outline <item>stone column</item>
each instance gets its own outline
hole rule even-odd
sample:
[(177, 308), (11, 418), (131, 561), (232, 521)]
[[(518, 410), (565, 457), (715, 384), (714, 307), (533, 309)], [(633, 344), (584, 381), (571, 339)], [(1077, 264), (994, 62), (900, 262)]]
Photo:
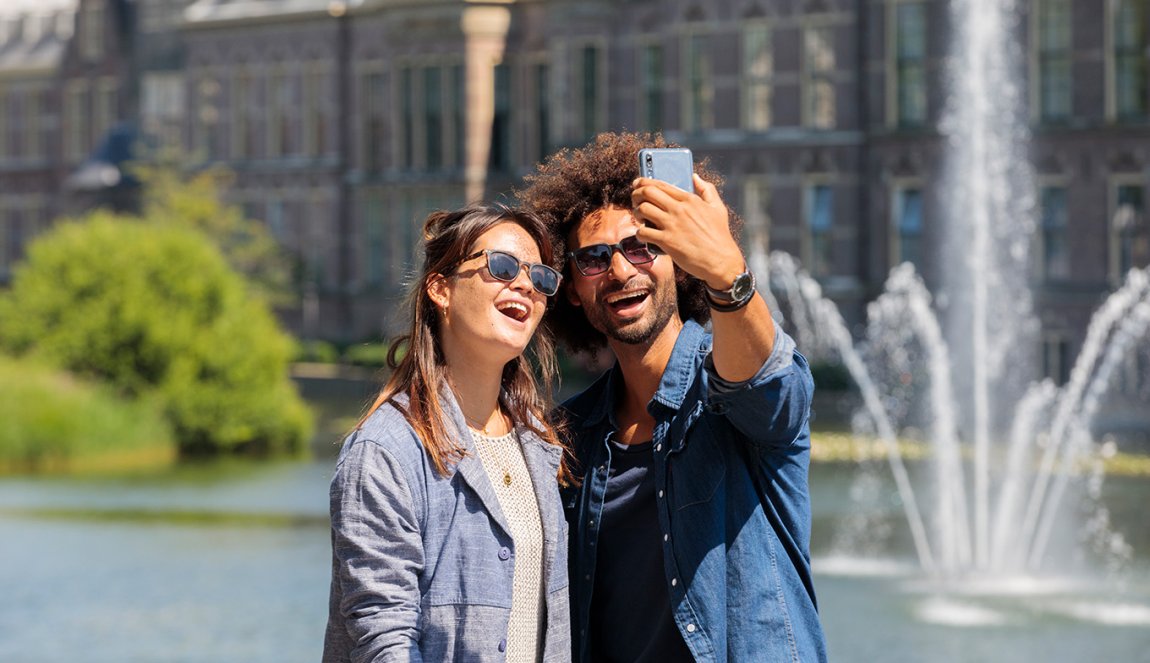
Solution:
[(465, 40), (466, 107), (465, 114), (465, 159), (464, 170), (466, 203), (477, 201), (484, 197), (490, 155), (494, 112), (494, 67), (502, 62), (511, 15), (513, 0), (502, 2), (481, 2), (467, 0), (462, 16), (462, 29)]

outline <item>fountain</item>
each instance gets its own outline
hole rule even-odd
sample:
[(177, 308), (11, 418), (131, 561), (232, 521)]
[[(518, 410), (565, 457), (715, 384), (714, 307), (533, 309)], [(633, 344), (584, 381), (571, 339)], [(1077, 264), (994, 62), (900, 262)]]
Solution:
[[(1123, 535), (1111, 530), (1105, 509), (1098, 504), (1084, 521), (1063, 503), (1072, 485), (1097, 498), (1103, 474), (1097, 461), (1100, 447), (1090, 433), (1119, 366), (1144, 343), (1150, 327), (1150, 273), (1135, 268), (1095, 314), (1067, 385), (1059, 387), (1038, 377), (1028, 360), (1037, 338), (1028, 285), (1029, 239), (1033, 233), (1035, 177), (1026, 159), (1028, 132), (1019, 73), (1022, 56), (1010, 37), (1018, 12), (1013, 0), (955, 0), (949, 4), (956, 37), (951, 53), (950, 101), (940, 126), (948, 146), (943, 171), (945, 246), (959, 249), (944, 257), (940, 293), (934, 300), (910, 263), (892, 270), (882, 296), (868, 306), (867, 338), (856, 346), (838, 311), (789, 255), (752, 253), (752, 268), (770, 275), (772, 310), (782, 311), (789, 329), (812, 359), (835, 357), (852, 376), (862, 405), (856, 419), (884, 450), (918, 564), (928, 578), (951, 584), (1034, 577), (1048, 571), (1050, 543), (1059, 524), (1070, 528), (1071, 539), (1086, 527), (1096, 546), (1113, 558), (1130, 557)], [(903, 456), (904, 441), (917, 436), (927, 451), (931, 480), (915, 482)], [(865, 547), (857, 540), (839, 542), (847, 550)]]

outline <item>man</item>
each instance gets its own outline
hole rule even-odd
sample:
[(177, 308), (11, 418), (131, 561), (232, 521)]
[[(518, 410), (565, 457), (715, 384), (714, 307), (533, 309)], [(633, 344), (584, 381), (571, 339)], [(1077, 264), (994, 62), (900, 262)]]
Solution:
[(574, 660), (675, 663), (681, 661), (825, 661), (826, 654), (809, 567), (810, 502), (808, 489), (809, 411), (813, 383), (806, 361), (772, 318), (765, 300), (758, 294), (736, 239), (739, 220), (722, 202), (712, 174), (697, 166), (694, 194), (638, 175), (637, 150), (665, 145), (660, 137), (605, 133), (583, 149), (561, 152), (540, 166), (518, 197), (550, 222), (556, 243), (568, 253), (563, 292), (548, 323), (573, 350), (593, 350), (605, 343), (617, 358), (614, 368), (563, 407), (583, 482), (564, 498), (569, 523)]

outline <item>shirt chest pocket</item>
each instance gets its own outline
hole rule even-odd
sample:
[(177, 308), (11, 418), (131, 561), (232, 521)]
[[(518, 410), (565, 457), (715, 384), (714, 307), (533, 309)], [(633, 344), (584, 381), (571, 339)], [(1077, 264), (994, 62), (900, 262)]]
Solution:
[(709, 505), (722, 493), (721, 489), (726, 475), (725, 454), (708, 416), (702, 416), (693, 424), (688, 441), (681, 451), (672, 455), (668, 468), (670, 488), (675, 511), (683, 511), (702, 505)]

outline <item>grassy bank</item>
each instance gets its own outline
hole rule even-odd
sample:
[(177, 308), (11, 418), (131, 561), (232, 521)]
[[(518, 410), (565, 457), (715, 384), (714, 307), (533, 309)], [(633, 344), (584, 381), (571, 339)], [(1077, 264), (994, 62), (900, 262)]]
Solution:
[[(817, 432), (812, 432), (812, 448), (811, 457), (813, 462), (836, 462), (885, 461), (888, 451), (882, 440), (871, 438), (860, 438), (844, 432)], [(1103, 467), (1106, 474), (1112, 476), (1135, 476), (1150, 477), (1150, 455), (1118, 452), (1102, 459)], [(929, 444), (919, 441), (900, 439), (897, 443), (901, 457), (907, 461), (919, 461), (929, 459), (932, 452)], [(1089, 464), (1085, 461), (1076, 469), (1081, 472), (1089, 470)]]
[(61, 473), (118, 471), (163, 466), (175, 461), (176, 450), (170, 430), (155, 407), (145, 402), (129, 402), (117, 397), (106, 388), (79, 380), (66, 373), (52, 370), (27, 362), (0, 357), (0, 473), (52, 472)]

